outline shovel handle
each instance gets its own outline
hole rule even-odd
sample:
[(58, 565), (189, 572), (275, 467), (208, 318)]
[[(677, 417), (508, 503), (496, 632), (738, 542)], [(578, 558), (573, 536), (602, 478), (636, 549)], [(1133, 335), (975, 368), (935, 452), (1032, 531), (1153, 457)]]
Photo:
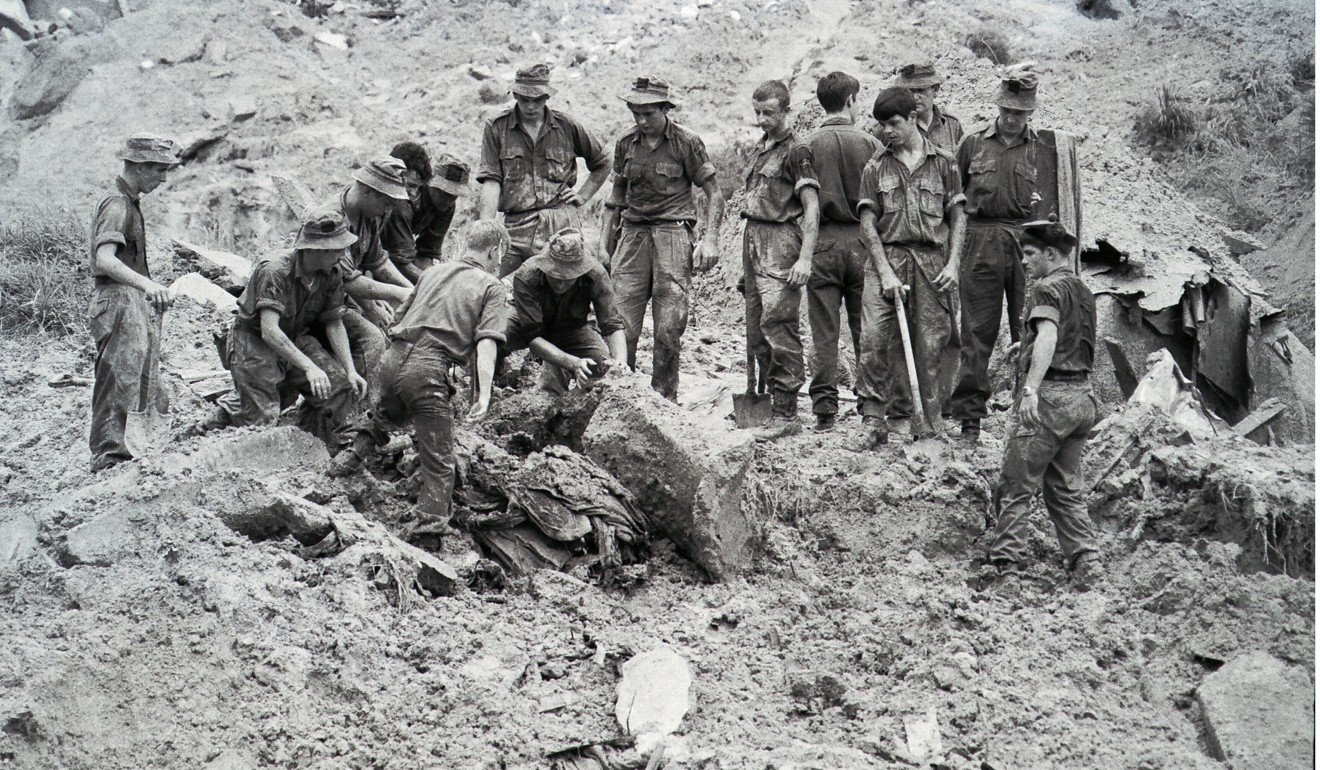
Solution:
[(896, 308), (900, 334), (912, 398), (915, 417), (919, 418), (920, 422), (914, 421), (912, 425), (914, 434), (918, 431), (918, 425), (925, 426), (928, 421), (921, 395), (919, 381), (917, 376), (913, 350), (906, 312), (902, 297), (903, 291), (901, 290), (895, 293)]
[(154, 327), (155, 333), (149, 343), (143, 372), (140, 378), (139, 411), (146, 412), (150, 400), (154, 394), (159, 358), (160, 339), (163, 326), (163, 312), (158, 312), (151, 310), (155, 317)]

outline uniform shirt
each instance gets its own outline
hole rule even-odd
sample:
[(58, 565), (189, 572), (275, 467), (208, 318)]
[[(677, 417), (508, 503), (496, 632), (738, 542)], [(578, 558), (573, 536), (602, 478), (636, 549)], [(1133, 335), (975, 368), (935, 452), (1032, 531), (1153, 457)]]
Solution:
[(957, 149), (957, 162), (967, 200), (967, 212), (970, 217), (990, 219), (1027, 220), (1035, 218), (1036, 183), (1038, 171), (1037, 154), (1043, 150), (1037, 132), (1028, 125), (1023, 135), (1009, 144), (999, 135), (996, 121), (984, 129), (967, 135)]
[(513, 275), (513, 313), (508, 327), (507, 340), (510, 350), (525, 348), (535, 337), (551, 339), (559, 332), (571, 332), (588, 325), (588, 312), (594, 309), (600, 333), (606, 337), (624, 328), (616, 309), (612, 281), (604, 266), (594, 260), (588, 272), (568, 282), (548, 276), (540, 266), (551, 257), (539, 255), (528, 260)]
[(381, 235), (381, 243), (394, 261), (401, 263), (411, 263), (417, 258), (439, 259), (444, 239), (452, 222), (456, 207), (456, 197), (433, 186), (422, 186), (419, 191), (418, 201), (400, 201), (386, 222)]
[[(1055, 322), (1058, 327), (1057, 340), (1049, 370), (1060, 373), (1079, 373), (1092, 371), (1095, 340), (1096, 316), (1094, 296), (1081, 279), (1070, 272), (1048, 275), (1030, 286), (1027, 296), (1027, 315), (1023, 349), (1030, 352), (1037, 335), (1035, 320), (1045, 319)], [(1030, 363), (1028, 355), (1023, 357), (1022, 371), (1026, 373)]]
[(810, 148), (798, 142), (790, 131), (767, 146), (768, 137), (763, 137), (746, 177), (747, 200), (742, 213), (743, 217), (751, 220), (778, 223), (794, 222), (803, 215), (803, 207), (799, 194), (804, 187), (819, 188), (812, 162)]
[(697, 216), (692, 186), (699, 187), (715, 176), (715, 168), (709, 159), (703, 140), (693, 132), (669, 120), (656, 147), (652, 149), (647, 146), (638, 128), (633, 129), (617, 141), (613, 163), (613, 188), (607, 206), (623, 210), (623, 221), (641, 224), (672, 222), (696, 222)]
[(577, 178), (576, 157), (583, 157), (590, 172), (605, 168), (609, 160), (600, 142), (581, 124), (556, 110), (548, 109), (539, 136), (534, 139), (521, 128), (516, 107), (491, 120), (486, 126), (483, 135), (481, 163), (476, 179), (478, 183), (494, 180), (502, 185), (497, 210), (507, 213), (518, 213), (564, 205), (564, 196), (575, 188)]
[(296, 257), (297, 251), (286, 251), (259, 259), (238, 302), (236, 324), (253, 332), (260, 333), (260, 312), (265, 309), (276, 310), (280, 315), (279, 327), (291, 340), (302, 335), (316, 323), (324, 324), (343, 317), (345, 299), (341, 267), (335, 264), (326, 274), (303, 270)]
[(880, 142), (865, 131), (857, 127), (847, 117), (832, 117), (827, 119), (805, 140), (812, 153), (813, 166), (818, 181), (822, 222), (853, 224), (859, 222), (857, 206), (860, 199), (861, 170), (881, 147)]
[(948, 212), (964, 201), (961, 180), (951, 154), (922, 138), (923, 162), (913, 171), (886, 146), (867, 163), (862, 175), (860, 209), (871, 209), (877, 216), (877, 228), (882, 243), (945, 246), (949, 235)]
[(471, 355), (478, 341), (489, 338), (501, 344), (506, 340), (507, 310), (506, 288), (499, 279), (469, 261), (460, 259), (444, 263), (424, 272), (410, 297), (399, 310), (390, 337), (416, 343), (422, 336), (430, 336), (453, 362), (463, 362)]
[[(144, 219), (140, 207), (139, 198), (122, 177), (116, 177), (115, 183), (118, 193), (107, 196), (99, 202), (92, 221), (90, 240), (90, 265), (95, 266), (95, 253), (102, 244), (116, 243), (115, 257), (135, 272), (146, 277), (150, 277), (147, 261)], [(107, 285), (115, 283), (114, 279), (103, 275), (94, 275), (96, 285)]]
[(342, 192), (327, 203), (327, 207), (339, 210), (343, 215), (350, 231), (359, 239), (347, 248), (340, 264), (340, 271), (346, 284), (361, 276), (382, 266), (388, 260), (382, 246), (381, 237), (385, 221), (389, 214), (378, 217), (369, 217), (362, 213), (350, 213), (346, 201), (350, 188), (345, 188)]

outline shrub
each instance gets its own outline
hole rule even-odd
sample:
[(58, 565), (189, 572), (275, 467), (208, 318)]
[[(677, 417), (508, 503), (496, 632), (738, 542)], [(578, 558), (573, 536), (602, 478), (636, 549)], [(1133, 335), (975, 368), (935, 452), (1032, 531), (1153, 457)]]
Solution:
[(1191, 109), (1183, 102), (1170, 85), (1164, 84), (1158, 91), (1155, 103), (1146, 107), (1137, 117), (1134, 128), (1139, 142), (1158, 150), (1167, 151), (1177, 150), (1185, 146), (1196, 134), (1199, 122)]
[(24, 210), (0, 226), (0, 329), (12, 331), (36, 331), (67, 334), (84, 329), (91, 284), (87, 255), (86, 224), (70, 210), (62, 209)]
[(989, 27), (985, 27), (977, 31), (968, 34), (964, 40), (964, 45), (978, 57), (987, 59), (999, 66), (1011, 64), (1015, 58), (1010, 43), (1005, 35), (997, 30)]

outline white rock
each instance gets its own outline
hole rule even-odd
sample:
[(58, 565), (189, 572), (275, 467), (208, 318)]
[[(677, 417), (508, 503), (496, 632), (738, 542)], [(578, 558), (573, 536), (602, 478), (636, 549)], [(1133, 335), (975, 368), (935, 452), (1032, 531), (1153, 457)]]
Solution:
[(662, 645), (634, 657), (622, 665), (622, 677), (616, 689), (616, 718), (625, 732), (635, 737), (637, 751), (647, 756), (655, 746), (678, 729), (690, 706), (691, 671), (688, 662), (668, 645)]

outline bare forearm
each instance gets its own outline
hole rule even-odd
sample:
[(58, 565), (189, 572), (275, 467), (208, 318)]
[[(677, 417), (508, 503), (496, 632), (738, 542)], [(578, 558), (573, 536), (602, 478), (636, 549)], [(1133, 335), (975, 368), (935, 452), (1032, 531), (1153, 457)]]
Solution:
[(610, 352), (611, 358), (618, 362), (626, 362), (626, 336), (624, 331), (621, 329), (610, 334), (606, 340), (607, 346)]
[(1053, 358), (1057, 341), (1057, 325), (1050, 321), (1043, 321), (1037, 320), (1037, 335), (1032, 347), (1030, 366), (1026, 378), (1025, 386), (1034, 390), (1039, 388)]
[(867, 209), (862, 212), (860, 229), (863, 242), (867, 248), (870, 255), (869, 260), (880, 276), (895, 276), (894, 272), (887, 258), (883, 244), (876, 228), (876, 219), (874, 213)]
[(477, 218), (480, 220), (493, 219), (497, 213), (498, 202), (501, 192), (501, 185), (498, 181), (488, 180), (481, 185)]
[(281, 359), (305, 372), (309, 372), (316, 368), (315, 363), (293, 344), (289, 337), (277, 325), (271, 326), (267, 325), (263, 319), (261, 334), (263, 341), (272, 348)]
[(800, 258), (810, 262), (814, 253), (819, 231), (819, 207), (818, 196), (814, 188), (803, 188), (801, 195), (803, 203), (804, 212), (801, 218), (802, 245), (800, 251)]
[(352, 358), (349, 340), (342, 320), (335, 320), (326, 325), (326, 335), (336, 359), (347, 374), (351, 375), (357, 372)]
[(958, 204), (950, 211), (950, 231), (948, 243), (948, 264), (953, 266), (955, 270), (960, 266), (965, 239), (966, 229), (966, 214), (963, 204)]
[(364, 274), (345, 284), (345, 290), (348, 295), (357, 299), (370, 300), (378, 299), (388, 301), (395, 304), (405, 301), (410, 294), (409, 290), (377, 281)]
[(491, 390), (496, 361), (497, 344), (495, 340), (487, 338), (478, 341), (477, 348), (477, 363), (478, 397), (479, 403), (488, 404), (491, 396)]
[(93, 274), (107, 277), (118, 283), (130, 286), (145, 292), (159, 286), (149, 278), (138, 273), (133, 270), (115, 256), (115, 244), (102, 244), (102, 247), (97, 250), (94, 262)]
[(387, 260), (371, 272), (378, 281), (410, 290), (413, 288), (413, 283), (407, 279), (391, 261)]
[(531, 353), (546, 362), (564, 368), (571, 368), (574, 362), (572, 357), (561, 349), (542, 337), (534, 337), (528, 346)]
[(708, 198), (705, 225), (705, 238), (707, 242), (713, 244), (717, 242), (718, 232), (722, 219), (724, 208), (724, 200), (713, 178), (702, 187)]
[(601, 236), (605, 249), (607, 255), (612, 256), (617, 246), (618, 236), (618, 229), (620, 217), (620, 211), (615, 208), (607, 208), (605, 218), (604, 216)]
[(590, 202), (607, 180), (611, 171), (607, 165), (596, 171), (591, 173), (586, 181), (578, 191), (578, 195), (582, 200), (584, 205)]

